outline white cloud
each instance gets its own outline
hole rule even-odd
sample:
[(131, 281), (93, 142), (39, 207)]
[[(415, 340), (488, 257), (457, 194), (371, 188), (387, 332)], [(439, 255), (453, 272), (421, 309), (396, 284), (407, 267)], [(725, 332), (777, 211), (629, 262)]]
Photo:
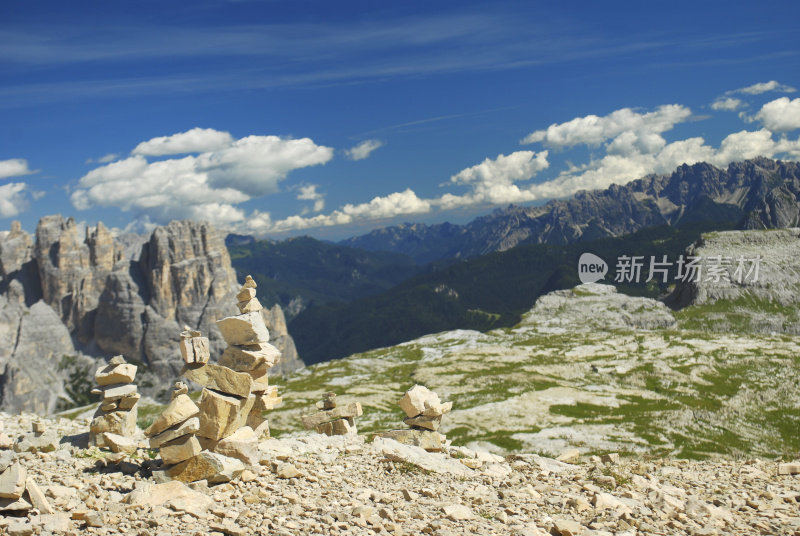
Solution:
[(379, 196), (366, 203), (356, 204), (347, 204), (329, 214), (310, 217), (304, 217), (300, 215), (291, 216), (273, 223), (267, 214), (259, 212), (250, 217), (243, 228), (252, 232), (282, 232), (317, 227), (325, 227), (350, 224), (354, 222), (387, 219), (398, 216), (429, 213), (432, 209), (432, 203), (428, 200), (419, 198), (413, 190), (407, 189), (401, 192), (397, 192), (384, 196)]
[(450, 183), (460, 185), (468, 185), (472, 190), (464, 195), (445, 194), (435, 203), (445, 209), (480, 204), (501, 204), (525, 202), (533, 200), (529, 192), (513, 183), (529, 180), (539, 172), (549, 167), (548, 156), (548, 151), (542, 151), (538, 153), (531, 151), (518, 151), (507, 155), (499, 155), (494, 159), (487, 158), (479, 164), (465, 169), (454, 175), (450, 179)]
[(139, 154), (93, 169), (79, 180), (78, 188), (71, 194), (71, 200), (76, 209), (83, 210), (95, 206), (118, 207), (124, 211), (132, 211), (162, 223), (177, 218), (203, 219), (225, 227), (241, 222), (246, 214), (235, 205), (259, 196), (277, 191), (279, 183), (294, 169), (325, 163), (333, 157), (332, 148), (317, 145), (310, 139), (283, 139), (276, 136), (250, 136), (233, 142), (220, 150), (182, 157), (150, 162), (143, 155)]
[(0, 186), (0, 217), (6, 218), (15, 216), (24, 211), (28, 208), (28, 200), (25, 194), (27, 186), (25, 183), (9, 183)]
[(0, 161), (0, 179), (10, 178), (11, 177), (17, 177), (35, 173), (38, 171), (29, 169), (27, 160), (19, 158), (4, 160)]
[(520, 142), (526, 144), (540, 142), (552, 148), (567, 148), (580, 145), (598, 146), (608, 140), (613, 140), (624, 133), (628, 138), (624, 145), (638, 146), (642, 149), (649, 149), (654, 144), (664, 144), (660, 134), (673, 128), (675, 124), (684, 122), (691, 117), (691, 109), (681, 105), (662, 105), (653, 112), (641, 114), (629, 108), (619, 109), (606, 116), (589, 115), (584, 117), (579, 117), (565, 123), (549, 125), (548, 129), (533, 131)]
[(108, 163), (112, 162), (118, 159), (120, 155), (117, 153), (109, 153), (97, 159), (89, 158), (85, 161), (86, 164), (101, 163), (101, 164)]
[(158, 156), (208, 152), (219, 150), (233, 143), (233, 138), (229, 133), (210, 129), (194, 128), (188, 131), (172, 135), (153, 138), (137, 145), (131, 153), (135, 155)]
[(738, 93), (752, 95), (757, 95), (772, 91), (791, 93), (796, 91), (795, 88), (787, 85), (781, 84), (774, 80), (762, 83), (758, 83), (742, 88), (734, 90), (728, 92), (728, 94), (733, 94)]
[(302, 200), (313, 201), (313, 212), (319, 212), (324, 209), (325, 203), (324, 194), (317, 192), (318, 185), (312, 184), (310, 185), (303, 185), (299, 187), (300, 192), (297, 197), (298, 200)]
[(787, 97), (781, 97), (763, 105), (760, 111), (754, 115), (754, 119), (761, 121), (766, 128), (773, 132), (785, 132), (800, 128), (800, 98), (791, 100)]
[(349, 149), (345, 150), (345, 153), (348, 158), (355, 161), (366, 159), (375, 150), (384, 145), (382, 141), (374, 139), (368, 139)]
[(711, 108), (715, 110), (730, 111), (734, 111), (740, 108), (744, 103), (739, 99), (731, 97), (720, 97), (711, 104)]
[(292, 170), (327, 163), (333, 156), (333, 150), (328, 147), (316, 145), (310, 138), (294, 139), (284, 139), (277, 136), (248, 136), (221, 150), (201, 154), (196, 159), (198, 170), (208, 174), (209, 183), (216, 188), (232, 187), (254, 197), (276, 192), (280, 181)]

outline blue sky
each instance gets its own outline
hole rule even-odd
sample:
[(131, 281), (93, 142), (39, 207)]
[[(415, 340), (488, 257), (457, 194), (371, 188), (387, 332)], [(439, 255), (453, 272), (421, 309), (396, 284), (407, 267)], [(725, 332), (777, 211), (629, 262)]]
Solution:
[(797, 2), (748, 3), (714, 2), (318, 2), (240, 1), (64, 3), (13, 0), (0, 6), (0, 230), (16, 218), (30, 231), (45, 214), (60, 213), (88, 223), (140, 231), (175, 218), (205, 219), (226, 230), (280, 238), (297, 233), (336, 239), (401, 221), (464, 221), (509, 203), (531, 204), (671, 170), (683, 162), (708, 161), (718, 165), (759, 155), (788, 159), (800, 159), (800, 50)]

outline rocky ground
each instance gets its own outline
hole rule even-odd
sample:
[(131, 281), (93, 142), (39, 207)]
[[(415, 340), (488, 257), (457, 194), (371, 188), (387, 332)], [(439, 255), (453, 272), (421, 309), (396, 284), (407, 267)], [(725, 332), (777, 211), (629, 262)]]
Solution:
[(563, 453), (567, 463), (524, 452), (503, 457), (452, 446), (444, 453), (430, 453), (381, 438), (371, 442), (362, 436), (329, 437), (313, 433), (263, 441), (259, 447), (261, 461), (230, 482), (210, 487), (201, 482), (187, 486), (178, 482), (155, 482), (148, 470), (157, 463), (144, 448), (127, 457), (84, 447), (88, 423), (83, 420), (44, 420), (32, 415), (0, 415), (12, 440), (29, 431), (34, 420), (63, 439), (53, 452), (0, 452), (5, 457), (15, 457), (42, 491), (53, 514), (32, 509), (0, 513), (0, 534), (132, 534), (136, 535), (197, 534), (438, 534), (592, 535), (737, 534), (800, 534), (800, 475), (779, 475), (800, 469), (799, 465), (761, 459), (694, 461), (635, 457), (618, 459), (614, 454), (601, 457)]

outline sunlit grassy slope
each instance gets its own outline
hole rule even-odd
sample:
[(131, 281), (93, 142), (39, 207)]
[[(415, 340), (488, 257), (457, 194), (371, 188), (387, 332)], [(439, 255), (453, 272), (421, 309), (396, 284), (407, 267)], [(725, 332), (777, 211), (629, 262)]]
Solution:
[[(407, 343), (309, 367), (277, 381), (285, 403), (270, 415), (274, 436), (300, 429), (300, 414), (313, 411), (313, 404), (324, 391), (335, 391), (341, 401), (359, 400), (366, 412), (358, 422), (361, 433), (401, 427), (403, 414), (396, 404), (404, 390), (420, 382), (454, 403), (454, 411), (443, 419), (442, 430), (456, 444), (479, 444), (499, 452), (528, 451), (555, 454), (574, 446), (588, 453), (614, 451), (697, 458), (719, 455), (785, 456), (800, 451), (800, 338), (786, 335), (760, 335), (737, 331), (725, 334), (698, 330), (697, 316), (691, 307), (678, 315), (678, 325), (650, 330), (626, 324), (626, 319), (652, 317), (661, 323), (672, 314), (655, 301), (609, 294), (597, 286), (579, 286), (545, 307), (538, 306), (516, 327), (483, 333), (460, 330), (431, 335)], [(720, 301), (714, 311), (742, 310)], [(715, 305), (702, 305), (704, 315)]]

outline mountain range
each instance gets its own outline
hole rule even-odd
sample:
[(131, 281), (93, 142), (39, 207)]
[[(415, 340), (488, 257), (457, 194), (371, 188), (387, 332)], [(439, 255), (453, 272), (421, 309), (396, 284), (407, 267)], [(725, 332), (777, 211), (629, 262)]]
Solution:
[(542, 206), (524, 207), (511, 205), (464, 225), (445, 224), (406, 224), (378, 229), (364, 235), (344, 240), (340, 244), (372, 251), (389, 251), (406, 254), (423, 263), (446, 258), (468, 258), (532, 243), (558, 245), (629, 234), (646, 227), (661, 225), (673, 226), (698, 221), (735, 221), (741, 229), (777, 228), (797, 225), (800, 221), (800, 163), (758, 158), (730, 164), (725, 170), (706, 163), (679, 166), (672, 174), (647, 176), (624, 185), (613, 185), (604, 190), (581, 191), (568, 199), (551, 201)]
[[(264, 267), (265, 284), (276, 288), (278, 303), (291, 310), (289, 327), (307, 364), (405, 341), (431, 332), (460, 328), (483, 330), (515, 324), (540, 294), (573, 286), (578, 282), (575, 267), (581, 253), (588, 250), (601, 256), (669, 254), (676, 257), (703, 232), (731, 229), (754, 229), (795, 226), (800, 222), (800, 164), (757, 158), (720, 169), (708, 164), (682, 165), (669, 175), (651, 175), (622, 186), (577, 194), (568, 200), (556, 200), (539, 207), (510, 206), (461, 226), (447, 223), (434, 225), (408, 224), (385, 228), (332, 245), (304, 237), (278, 243), (256, 242), (240, 236), (231, 248), (234, 266), (242, 273)], [(370, 260), (366, 252), (403, 254), (401, 268), (374, 285), (375, 278), (366, 266), (383, 266), (382, 261)], [(658, 297), (666, 288), (628, 285), (624, 291)], [(408, 257), (428, 265), (416, 268), (408, 263)], [(326, 297), (317, 290), (329, 289)]]

